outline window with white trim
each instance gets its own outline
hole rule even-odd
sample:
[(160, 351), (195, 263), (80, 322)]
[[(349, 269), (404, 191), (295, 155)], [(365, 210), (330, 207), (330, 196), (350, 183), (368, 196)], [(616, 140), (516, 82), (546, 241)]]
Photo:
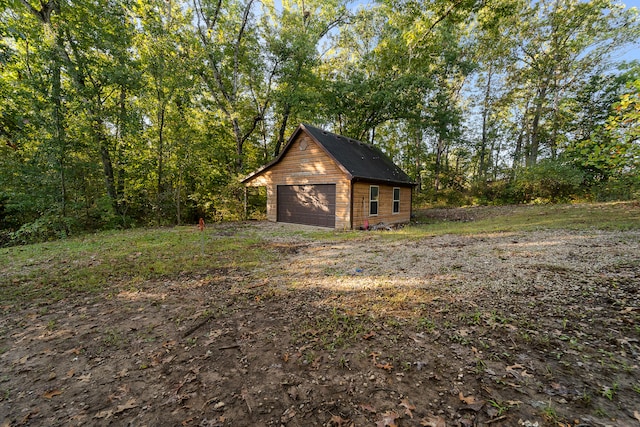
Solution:
[(400, 188), (396, 187), (394, 188), (393, 189), (393, 201), (392, 214), (396, 214), (400, 212)]
[(371, 187), (370, 185), (370, 206), (369, 215), (372, 216), (376, 216), (378, 215), (379, 193), (379, 187), (377, 186), (372, 185)]

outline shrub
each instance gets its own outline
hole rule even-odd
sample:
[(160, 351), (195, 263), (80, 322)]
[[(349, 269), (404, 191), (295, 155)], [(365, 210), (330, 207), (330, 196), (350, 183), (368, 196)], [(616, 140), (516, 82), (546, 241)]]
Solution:
[(544, 160), (534, 166), (526, 169), (511, 183), (508, 193), (511, 199), (517, 203), (544, 202), (556, 203), (569, 201), (574, 197), (582, 194), (582, 185), (584, 178), (583, 174), (580, 170), (573, 166), (556, 160)]
[(633, 174), (628, 174), (615, 179), (611, 179), (594, 185), (590, 188), (590, 192), (591, 198), (596, 201), (601, 202), (624, 200), (640, 200), (640, 176)]
[(510, 198), (509, 185), (510, 185), (509, 181), (505, 179), (496, 181), (475, 183), (471, 188), (471, 194), (474, 199), (474, 204), (481, 205), (496, 205), (510, 203), (514, 202)]
[(10, 233), (12, 244), (27, 244), (41, 242), (68, 237), (77, 226), (76, 220), (68, 217), (62, 217), (53, 212), (47, 212), (32, 222), (24, 224), (15, 232)]

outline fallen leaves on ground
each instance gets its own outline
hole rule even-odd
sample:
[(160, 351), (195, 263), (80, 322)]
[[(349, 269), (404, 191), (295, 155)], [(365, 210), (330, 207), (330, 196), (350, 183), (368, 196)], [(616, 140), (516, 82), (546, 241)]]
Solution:
[(375, 364), (376, 368), (382, 369), (387, 371), (389, 372), (393, 370), (393, 366), (388, 362), (386, 362), (383, 364), (377, 363)]
[(362, 337), (364, 340), (368, 340), (375, 336), (377, 334), (373, 331), (370, 331), (362, 336)]
[(392, 411), (389, 411), (382, 414), (382, 419), (376, 422), (376, 427), (397, 427), (396, 420), (400, 418), (400, 417), (397, 413)]
[(350, 421), (349, 419), (345, 419), (338, 415), (333, 415), (330, 420), (330, 423), (332, 427), (340, 427), (353, 425), (352, 423), (350, 424), (349, 425)]
[(404, 398), (400, 403), (400, 407), (401, 406), (405, 408), (405, 414), (409, 416), (412, 420), (413, 419), (413, 415), (412, 411), (413, 411), (417, 408), (409, 402), (408, 399)]
[(428, 416), (421, 419), (420, 424), (421, 426), (426, 427), (447, 427), (445, 419), (443, 417), (439, 416), (431, 415), (433, 416)]
[(375, 413), (378, 411), (370, 404), (360, 404), (359, 407), (363, 410), (371, 413)]
[(121, 413), (127, 410), (135, 408), (138, 406), (135, 399), (133, 398), (121, 405), (119, 405), (114, 409), (110, 409), (101, 411), (96, 414), (93, 418), (102, 418), (107, 419), (113, 416)]
[(62, 391), (58, 389), (53, 389), (55, 390), (50, 390), (46, 392), (41, 396), (45, 398), (46, 399), (51, 399), (54, 397), (62, 394)]
[[(265, 234), (265, 239), (305, 240), (306, 250), (288, 253), (282, 260), (262, 264), (259, 270), (225, 266), (225, 259), (211, 255), (211, 270), (145, 280), (115, 277), (107, 289), (41, 305), (14, 307), (3, 313), (0, 364), (0, 423), (73, 425), (90, 424), (243, 425), (415, 426), (434, 427), (487, 425), (494, 426), (542, 425), (541, 412), (551, 403), (558, 425), (589, 417), (594, 425), (618, 424), (633, 425), (640, 423), (640, 407), (634, 404), (640, 379), (636, 356), (640, 351), (635, 327), (640, 319), (639, 302), (640, 232), (592, 232), (549, 231), (419, 237), (415, 240), (387, 240), (373, 234), (333, 239)], [(344, 276), (364, 255), (372, 264), (367, 275)], [(258, 232), (268, 225), (238, 225), (238, 240)], [(105, 346), (104, 333), (109, 330), (120, 331), (119, 346)], [(268, 274), (274, 287), (248, 288)], [(120, 286), (136, 286), (145, 292), (118, 294)], [(210, 319), (188, 337), (184, 337), (200, 319)], [(610, 418), (596, 415), (599, 408)]]
[(469, 405), (477, 404), (479, 401), (477, 398), (471, 395), (465, 397), (462, 391), (459, 394), (459, 399), (463, 402)]

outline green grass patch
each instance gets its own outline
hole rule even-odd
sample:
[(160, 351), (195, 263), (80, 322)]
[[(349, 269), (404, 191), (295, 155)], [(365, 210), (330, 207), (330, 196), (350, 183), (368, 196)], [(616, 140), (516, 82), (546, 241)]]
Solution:
[(413, 238), (451, 234), (469, 235), (502, 232), (518, 232), (544, 230), (556, 230), (561, 229), (578, 231), (596, 229), (600, 230), (623, 231), (640, 229), (640, 205), (637, 201), (620, 203), (584, 204), (545, 205), (530, 205), (503, 207), (491, 207), (483, 208), (477, 212), (477, 218), (464, 221), (452, 221), (445, 218), (430, 218), (427, 211), (418, 217), (419, 224), (405, 228), (393, 234), (399, 236)]
[(257, 237), (247, 229), (239, 228), (230, 233), (218, 234), (216, 228), (208, 228), (202, 233), (191, 227), (161, 228), (103, 232), (72, 239), (0, 249), (0, 303), (9, 304), (32, 302), (36, 300), (55, 301), (77, 292), (96, 292), (108, 289), (114, 285), (124, 285), (130, 287), (142, 286), (148, 280), (175, 277), (179, 275), (253, 268), (276, 257), (276, 253), (265, 249), (261, 238)]
[(372, 324), (372, 319), (367, 316), (360, 316), (343, 313), (334, 308), (330, 313), (322, 315), (317, 315), (313, 321), (305, 322), (302, 323), (294, 339), (295, 343), (314, 343), (314, 347), (328, 351), (332, 351), (346, 347), (362, 337), (367, 331), (371, 331)]
[[(99, 292), (114, 286), (132, 288), (142, 287), (150, 280), (211, 272), (254, 269), (276, 259), (279, 254), (256, 229), (245, 225), (232, 223), (208, 228), (202, 233), (193, 227), (182, 227), (103, 232), (71, 239), (0, 249), (0, 303), (8, 306), (35, 301), (55, 301), (79, 292)], [(449, 234), (461, 235), (560, 229), (575, 230), (640, 230), (640, 202), (622, 203), (547, 205), (469, 208), (474, 210), (456, 212), (466, 214), (463, 221), (429, 215), (427, 210), (417, 219), (422, 223), (391, 232), (374, 232), (326, 230), (291, 231), (285, 227), (272, 233), (284, 236), (292, 235), (314, 241), (336, 242), (366, 239), (414, 239)]]
[(551, 205), (523, 205), (456, 208), (451, 209), (471, 212), (468, 219), (458, 220), (430, 216), (428, 209), (416, 211), (415, 223), (395, 231), (366, 232), (354, 230), (343, 231), (339, 230), (282, 231), (282, 236), (295, 236), (310, 240), (339, 241), (359, 240), (364, 238), (373, 239), (383, 238), (392, 240), (403, 239), (416, 239), (450, 234), (459, 235), (468, 235), (507, 232), (519, 232), (562, 229), (577, 231), (599, 230), (618, 231), (640, 230), (640, 202), (613, 202), (607, 203), (563, 204)]

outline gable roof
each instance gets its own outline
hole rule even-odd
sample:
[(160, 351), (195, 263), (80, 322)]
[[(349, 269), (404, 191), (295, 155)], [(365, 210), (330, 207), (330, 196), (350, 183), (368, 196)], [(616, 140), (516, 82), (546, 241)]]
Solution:
[(323, 149), (328, 156), (332, 158), (351, 180), (363, 180), (397, 184), (416, 185), (407, 174), (394, 164), (392, 160), (378, 148), (370, 144), (329, 132), (307, 124), (300, 124), (289, 140), (287, 144), (278, 157), (273, 161), (254, 172), (242, 181), (245, 182), (277, 163), (282, 159), (300, 132), (305, 132)]

